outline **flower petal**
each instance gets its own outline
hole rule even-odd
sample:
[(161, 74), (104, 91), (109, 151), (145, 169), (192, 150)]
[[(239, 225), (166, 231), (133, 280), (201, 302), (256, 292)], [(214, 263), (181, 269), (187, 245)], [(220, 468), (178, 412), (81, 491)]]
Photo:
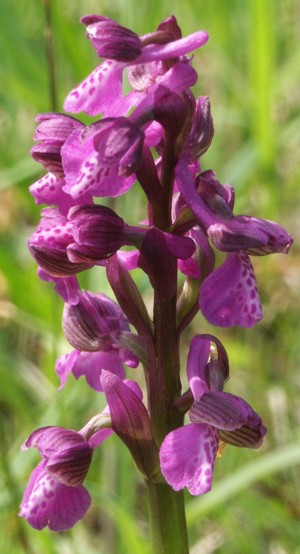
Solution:
[[(200, 397), (204, 391), (208, 390), (206, 368), (210, 352), (210, 341), (206, 338), (202, 338), (201, 335), (197, 335), (191, 340), (190, 347), (187, 362), (187, 376), (195, 399)], [(191, 383), (193, 378), (197, 378), (194, 383), (202, 383), (201, 392), (198, 389), (199, 384), (197, 386), (197, 390), (193, 390)]]
[(72, 113), (77, 113), (82, 111), (92, 116), (102, 113), (106, 114), (109, 110), (122, 96), (122, 74), (125, 63), (115, 62), (111, 60), (107, 60), (97, 67), (92, 73), (70, 92), (65, 101), (64, 105), (64, 109)]
[(160, 451), (160, 460), (162, 472), (166, 480), (176, 492), (186, 486), (192, 495), (197, 495), (205, 493), (211, 489), (214, 464), (218, 446), (218, 433), (216, 429), (204, 424), (192, 424), (179, 428), (169, 433), (163, 441)]
[(84, 516), (90, 505), (91, 501), (90, 495), (83, 486), (75, 487), (71, 487), (60, 483), (45, 471), (45, 463), (43, 460), (35, 469), (32, 473), (29, 483), (25, 491), (22, 503), (21, 503), (19, 515), (25, 518), (30, 525), (36, 529), (40, 530), (47, 526), (53, 531), (64, 531), (71, 528)]
[(228, 393), (218, 392), (209, 392), (203, 394), (200, 399), (195, 402), (194, 403), (190, 411), (190, 418), (193, 423), (206, 423), (220, 429), (233, 430), (241, 427), (247, 421), (248, 417), (254, 413), (251, 407), (244, 401), (240, 398)]
[(230, 327), (237, 325), (244, 327), (250, 327), (259, 322), (262, 318), (262, 311), (257, 290), (255, 277), (252, 265), (249, 258), (246, 254), (241, 252), (237, 253), (229, 254), (225, 262), (215, 270), (205, 279), (200, 288), (200, 307), (203, 314), (209, 323), (222, 327)]
[(83, 375), (85, 377), (87, 382), (90, 387), (99, 392), (103, 391), (100, 378), (103, 370), (107, 370), (123, 379), (125, 378), (125, 372), (122, 364), (118, 356), (105, 352), (80, 352), (78, 357), (76, 359), (72, 369), (73, 374), (76, 379)]

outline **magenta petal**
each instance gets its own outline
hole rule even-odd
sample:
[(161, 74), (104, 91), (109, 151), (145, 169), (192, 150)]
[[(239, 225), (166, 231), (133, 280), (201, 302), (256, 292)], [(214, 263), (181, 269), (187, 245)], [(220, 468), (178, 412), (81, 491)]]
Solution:
[(199, 400), (194, 403), (190, 411), (190, 418), (193, 423), (206, 423), (220, 429), (231, 431), (240, 428), (254, 412), (250, 406), (242, 399), (231, 394), (217, 391), (203, 394)]
[[(99, 153), (94, 149), (94, 137), (97, 131), (92, 127), (88, 127), (84, 137), (81, 130), (74, 131), (66, 141), (62, 149), (62, 157), (66, 183), (63, 190), (76, 199), (82, 198), (88, 194), (101, 197), (107, 196), (114, 197), (124, 193), (132, 186), (135, 180), (134, 174), (126, 178), (120, 176), (118, 164), (109, 163), (100, 157)], [(109, 120), (102, 120), (102, 133), (97, 133), (106, 136), (104, 129), (111, 128), (114, 124)]]
[(81, 519), (85, 514), (89, 507), (91, 502), (90, 496), (86, 489), (82, 486), (76, 487), (72, 487), (61, 484), (53, 477), (46, 472), (45, 467), (45, 463), (43, 460), (35, 469), (32, 473), (29, 483), (25, 491), (19, 515), (27, 520), (30, 525), (36, 529), (40, 530), (47, 526), (54, 531), (64, 531), (73, 527), (77, 521)]
[(108, 113), (110, 108), (122, 97), (122, 72), (124, 67), (123, 63), (107, 60), (95, 69), (89, 76), (70, 92), (65, 101), (64, 105), (64, 109), (72, 113), (84, 112), (92, 116), (98, 115), (100, 113)]
[[(206, 370), (206, 364), (207, 364), (210, 352), (210, 340), (201, 337), (201, 335), (197, 335), (191, 340), (190, 347), (187, 362), (187, 375), (189, 383), (195, 377), (201, 378), (199, 379), (206, 384), (207, 379), (205, 368)], [(194, 397), (196, 397), (194, 393), (197, 391), (193, 391)], [(206, 390), (208, 390), (208, 386), (206, 385)]]
[(229, 254), (225, 262), (205, 279), (200, 288), (200, 307), (203, 314), (209, 323), (222, 327), (230, 327), (237, 325), (244, 327), (250, 327), (256, 324), (262, 319), (262, 311), (257, 290), (255, 275), (249, 258), (246, 254), (240, 253)]
[(64, 179), (57, 178), (56, 176), (51, 173), (47, 173), (47, 174), (29, 187), (29, 190), (33, 197), (35, 198), (36, 204), (47, 204), (48, 206), (56, 204), (59, 210), (62, 214), (66, 215), (70, 208), (74, 203), (70, 195), (69, 195), (62, 190), (62, 188), (65, 184)]
[(79, 300), (79, 287), (78, 282), (75, 276), (61, 277), (56, 277), (49, 275), (46, 271), (41, 268), (38, 268), (38, 275), (41, 280), (48, 282), (55, 282), (55, 291), (61, 296), (63, 300), (69, 304), (77, 304)]
[(90, 387), (97, 391), (103, 391), (100, 378), (103, 369), (107, 370), (123, 379), (125, 378), (125, 372), (122, 364), (118, 356), (105, 352), (80, 352), (78, 357), (76, 359), (72, 369), (73, 374), (76, 379), (83, 375), (86, 379), (87, 382)]
[(176, 93), (180, 93), (189, 88), (195, 85), (197, 81), (197, 73), (194, 68), (190, 65), (186, 63), (182, 63), (178, 62), (171, 67), (168, 71), (157, 79), (157, 83), (167, 88)]
[(180, 39), (161, 45), (151, 44), (144, 47), (141, 55), (134, 60), (135, 64), (148, 62), (157, 60), (161, 60), (179, 57), (185, 54), (192, 52), (205, 44), (209, 38), (207, 33), (204, 31), (199, 31)]
[(214, 464), (218, 446), (218, 432), (213, 428), (204, 424), (192, 424), (179, 428), (169, 433), (163, 441), (160, 451), (160, 462), (162, 472), (166, 480), (176, 492), (186, 486), (192, 495), (197, 495), (205, 493), (211, 489)]
[(78, 350), (73, 350), (71, 353), (65, 354), (57, 358), (56, 363), (55, 370), (59, 379), (60, 379), (60, 384), (59, 389), (62, 389), (65, 385), (69, 375), (73, 368), (77, 358), (80, 353)]
[(197, 263), (195, 259), (191, 258), (186, 259), (188, 260), (178, 260), (178, 269), (185, 275), (186, 275), (191, 278), (196, 280), (200, 279), (200, 270), (199, 263)]

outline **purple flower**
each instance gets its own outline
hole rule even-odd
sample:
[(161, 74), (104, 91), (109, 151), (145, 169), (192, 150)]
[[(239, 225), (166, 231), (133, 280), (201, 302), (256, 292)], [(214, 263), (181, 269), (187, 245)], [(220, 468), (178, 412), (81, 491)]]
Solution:
[(196, 217), (198, 222), (206, 231), (208, 236), (217, 248), (226, 252), (238, 251), (243, 250), (248, 254), (262, 255), (281, 252), (288, 253), (292, 242), (291, 236), (279, 225), (273, 222), (244, 215), (236, 216), (232, 213), (233, 201), (232, 187), (223, 187), (214, 177), (212, 172), (207, 172), (195, 182), (190, 174), (186, 160), (183, 158), (177, 163), (176, 172), (177, 185), (186, 203)]
[(19, 515), (25, 518), (32, 527), (39, 530), (47, 526), (54, 531), (63, 531), (72, 527), (80, 519), (84, 516), (91, 503), (90, 495), (82, 485), (88, 471), (91, 461), (93, 449), (90, 443), (78, 432), (57, 427), (47, 427), (36, 430), (32, 433), (24, 444), (23, 449), (37, 447), (43, 459), (38, 465), (33, 472), (23, 498)]
[(124, 118), (107, 118), (97, 122), (83, 130), (79, 129), (74, 131), (65, 142), (61, 151), (62, 161), (66, 182), (63, 190), (76, 199), (89, 192), (96, 196), (102, 197), (106, 196), (114, 197), (124, 193), (132, 186), (135, 180), (133, 173), (139, 167), (141, 160), (144, 135), (137, 125)]
[(72, 224), (65, 215), (59, 213), (57, 209), (51, 208), (42, 209), (42, 218), (36, 230), (31, 236), (28, 241), (29, 250), (39, 265), (45, 272), (54, 277), (66, 277), (75, 274), (88, 268), (92, 267), (93, 263), (82, 261), (75, 263), (71, 262), (67, 254), (67, 248), (74, 240), (72, 229)]
[(175, 491), (187, 487), (190, 493), (194, 495), (202, 494), (211, 490), (214, 465), (220, 439), (227, 443), (242, 447), (255, 448), (260, 446), (266, 431), (258, 414), (242, 399), (231, 394), (222, 392), (223, 385), (227, 376), (219, 349), (219, 356), (216, 360), (210, 352), (210, 340), (199, 335), (194, 337), (191, 343), (187, 365), (188, 379), (194, 400), (189, 414), (192, 423), (170, 432), (163, 441), (160, 451), (161, 470), (166, 480)]
[(54, 277), (66, 277), (87, 269), (111, 256), (121, 247), (126, 244), (135, 244), (137, 238), (140, 243), (147, 231), (125, 225), (124, 221), (110, 208), (93, 204), (73, 207), (66, 216), (53, 207), (42, 210), (42, 218), (36, 230), (31, 236), (28, 241), (29, 248), (31, 253), (41, 267), (50, 275)]
[[(139, 39), (135, 34), (112, 21), (98, 16), (87, 16), (81, 20), (87, 24), (88, 36), (99, 54), (110, 58), (97, 67), (87, 78), (68, 95), (64, 105), (65, 110), (74, 113), (83, 111), (91, 115), (97, 115), (101, 112), (106, 115), (125, 115), (131, 107), (138, 104), (150, 87), (154, 85), (176, 66), (181, 66), (185, 80), (187, 75), (184, 67), (189, 63), (185, 56), (207, 42), (208, 36), (206, 32), (200, 31), (181, 39), (181, 33), (176, 21), (173, 16), (159, 25), (157, 31)], [(135, 90), (122, 99), (122, 74), (125, 67), (130, 67), (129, 80)], [(193, 75), (193, 81), (181, 88), (180, 92), (195, 83), (197, 76), (193, 69), (188, 73)], [(172, 80), (168, 77), (162, 84), (167, 85), (168, 79), (171, 84)], [(121, 62), (122, 57), (127, 59)], [(111, 91), (109, 96), (107, 90)]]
[[(108, 406), (102, 412), (91, 419), (79, 432), (72, 430), (53, 426), (45, 427), (35, 430), (24, 443), (22, 449), (26, 450), (31, 447), (36, 447), (41, 455), (42, 460), (32, 473), (21, 504), (19, 515), (27, 520), (30, 525), (36, 529), (40, 530), (47, 526), (54, 531), (64, 531), (74, 526), (76, 522), (84, 516), (91, 503), (90, 495), (82, 484), (88, 472), (92, 458), (93, 450), (97, 447), (113, 433)], [(136, 383), (128, 381), (127, 386), (132, 388), (138, 394), (139, 387)]]
[(120, 342), (122, 333), (130, 331), (129, 324), (127, 319), (118, 305), (104, 294), (95, 294), (89, 291), (82, 291), (79, 295), (79, 301), (75, 304), (65, 304), (63, 316), (63, 329), (67, 339), (73, 347), (79, 350), (91, 352), (106, 351), (108, 352), (116, 350), (120, 352), (122, 348)]
[(228, 185), (223, 186), (216, 180), (212, 171), (207, 171), (201, 174), (195, 179), (189, 171), (186, 160), (182, 159), (177, 163), (176, 174), (176, 182), (183, 198), (208, 238), (218, 249), (229, 253), (224, 263), (208, 275), (200, 287), (200, 307), (203, 314), (210, 323), (224, 327), (230, 327), (234, 325), (250, 327), (262, 319), (262, 313), (253, 269), (248, 254), (261, 255), (280, 252), (287, 253), (292, 243), (292, 238), (281, 226), (273, 222), (248, 216), (234, 216), (232, 211), (234, 202), (234, 193), (232, 188)]
[[(58, 358), (56, 364), (56, 371), (60, 381), (60, 389), (64, 386), (70, 373), (77, 379), (81, 376), (85, 377), (89, 386), (98, 391), (103, 391), (100, 378), (103, 370), (107, 370), (123, 379), (125, 375), (122, 362), (131, 367), (137, 367), (139, 361), (134, 353), (127, 348), (127, 338), (131, 335), (128, 321), (121, 309), (116, 303), (103, 294), (97, 294), (87, 291), (83, 291), (79, 293), (75, 302), (65, 304), (63, 319), (63, 329), (66, 337), (75, 350)], [(137, 335), (132, 335), (134, 340)], [(124, 346), (122, 341), (124, 338)]]

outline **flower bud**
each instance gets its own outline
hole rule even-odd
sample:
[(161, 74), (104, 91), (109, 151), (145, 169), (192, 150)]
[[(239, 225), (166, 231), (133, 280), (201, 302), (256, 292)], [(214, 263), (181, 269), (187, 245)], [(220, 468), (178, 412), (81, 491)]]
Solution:
[(69, 259), (73, 262), (90, 261), (106, 259), (115, 253), (124, 243), (124, 221), (111, 209), (107, 207), (98, 205), (87, 205), (85, 206), (79, 206), (71, 209), (68, 215), (69, 220), (72, 222), (72, 230), (74, 238), (74, 242), (69, 245), (67, 249)]
[(274, 222), (248, 216), (236, 216), (229, 221), (222, 223), (218, 223), (211, 225), (208, 229), (208, 236), (219, 250), (229, 252), (245, 250), (247, 254), (262, 256), (273, 253), (288, 253), (293, 241), (292, 238), (283, 227)]
[(188, 146), (189, 151), (191, 152), (194, 159), (197, 159), (204, 154), (209, 147), (212, 141), (214, 133), (214, 127), (211, 113), (209, 97), (201, 96), (196, 100), (196, 108)]
[(46, 470), (54, 476), (60, 482), (66, 485), (76, 487), (82, 484), (88, 471), (91, 462), (93, 449), (81, 434), (75, 431), (58, 427), (44, 427), (33, 432), (26, 441), (23, 448), (26, 449), (30, 447), (36, 446), (46, 461)]
[(88, 291), (82, 291), (78, 304), (72, 305), (66, 304), (64, 309), (63, 320), (63, 328), (66, 338), (74, 348), (83, 351), (94, 352), (102, 350), (109, 351), (117, 348), (117, 343), (119, 335), (124, 331), (128, 332), (130, 330), (128, 322), (122, 311), (115, 302), (103, 294), (94, 294)]

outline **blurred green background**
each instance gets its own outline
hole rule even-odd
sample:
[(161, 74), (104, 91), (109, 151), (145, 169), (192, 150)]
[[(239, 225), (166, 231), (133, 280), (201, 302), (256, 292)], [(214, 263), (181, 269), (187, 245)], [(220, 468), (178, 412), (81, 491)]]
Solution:
[[(288, 257), (277, 255), (253, 260), (265, 317), (254, 329), (214, 330), (227, 348), (231, 364), (231, 378), (226, 390), (242, 395), (263, 417), (269, 432), (260, 451), (250, 451), (228, 447), (217, 462), (213, 492), (200, 498), (187, 498), (187, 511), (192, 554), (281, 554), (300, 553), (300, 438), (299, 427), (300, 363), (299, 192), (300, 103), (299, 98), (300, 66), (299, 30), (300, 8), (298, 0), (171, 0), (52, 0), (51, 5), (57, 89), (57, 109), (61, 111), (65, 94), (96, 66), (97, 58), (78, 19), (84, 14), (97, 13), (112, 17), (141, 34), (152, 31), (160, 21), (172, 13), (176, 14), (184, 35), (202, 28), (210, 33), (210, 42), (194, 56), (199, 78), (195, 94), (210, 95), (215, 125), (215, 136), (212, 146), (203, 158), (202, 169), (214, 168), (221, 183), (230, 182), (236, 189), (236, 212), (274, 219), (284, 225), (294, 237), (294, 246)], [(11, 0), (0, 3), (0, 127), (0, 408), (1, 412), (0, 519), (0, 550), (2, 554), (37, 553), (53, 554), (148, 553), (144, 490), (125, 448), (113, 437), (96, 452), (86, 484), (94, 500), (86, 518), (72, 530), (63, 534), (35, 531), (16, 515), (29, 474), (40, 457), (35, 451), (20, 452), (20, 446), (34, 428), (54, 424), (78, 429), (103, 406), (103, 397), (87, 388), (84, 381), (70, 378), (64, 390), (58, 392), (54, 364), (57, 355), (70, 350), (60, 333), (62, 302), (55, 297), (51, 285), (38, 281), (35, 264), (26, 250), (26, 240), (39, 220), (39, 209), (28, 192), (28, 186), (44, 173), (28, 154), (32, 143), (35, 113), (52, 110), (45, 39), (45, 4), (38, 0)], [(134, 194), (118, 201), (117, 209), (126, 217), (143, 217), (142, 198), (134, 188)], [(109, 293), (101, 269), (83, 277), (86, 286)], [(208, 330), (208, 326), (199, 316), (184, 337), (183, 346), (186, 351), (192, 333)], [(141, 281), (146, 300), (151, 293)]]

